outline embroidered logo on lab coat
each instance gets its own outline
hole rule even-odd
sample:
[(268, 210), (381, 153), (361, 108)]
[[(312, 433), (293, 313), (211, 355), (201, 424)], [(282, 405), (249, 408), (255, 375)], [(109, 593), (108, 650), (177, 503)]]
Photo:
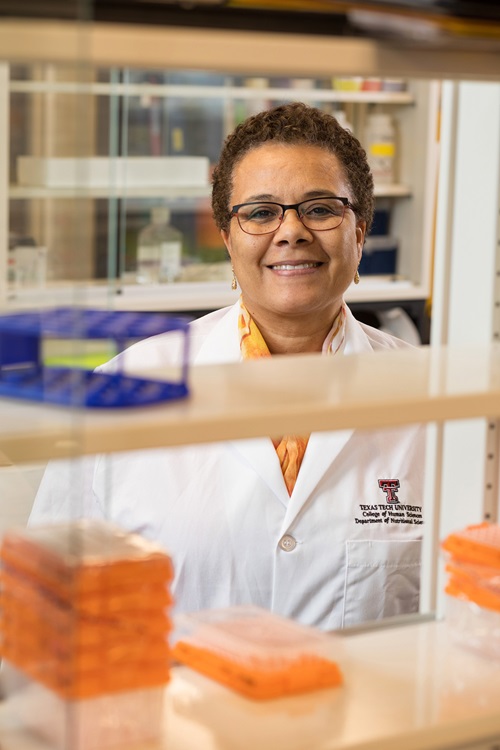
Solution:
[(379, 479), (378, 482), (379, 487), (386, 493), (386, 502), (391, 504), (400, 502), (396, 494), (400, 486), (399, 479)]
[(378, 479), (378, 486), (385, 495), (385, 503), (373, 503), (359, 504), (360, 513), (354, 520), (356, 524), (389, 524), (420, 525), (423, 523), (422, 516), (422, 508), (418, 505), (412, 505), (403, 503), (397, 494), (400, 489), (400, 483), (399, 479)]

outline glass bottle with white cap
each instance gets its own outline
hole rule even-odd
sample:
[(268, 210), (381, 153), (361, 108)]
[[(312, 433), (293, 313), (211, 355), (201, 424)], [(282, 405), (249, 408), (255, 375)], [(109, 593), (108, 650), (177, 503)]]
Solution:
[(170, 210), (165, 206), (157, 206), (152, 209), (151, 216), (151, 222), (141, 230), (138, 237), (137, 254), (137, 282), (142, 284), (172, 282), (179, 278), (181, 270), (182, 249), (183, 241), (182, 233), (170, 224)]

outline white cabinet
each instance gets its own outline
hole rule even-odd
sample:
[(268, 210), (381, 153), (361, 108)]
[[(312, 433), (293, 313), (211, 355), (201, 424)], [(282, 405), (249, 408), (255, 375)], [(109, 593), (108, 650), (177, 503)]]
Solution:
[[(214, 164), (224, 138), (238, 120), (257, 109), (293, 99), (312, 103), (329, 111), (346, 113), (357, 137), (366, 145), (366, 126), (370, 112), (385, 112), (394, 119), (396, 136), (396, 183), (375, 185), (377, 234), (389, 234), (391, 239), (376, 238), (397, 249), (384, 254), (397, 259), (363, 274), (361, 284), (348, 290), (347, 299), (351, 303), (425, 301), (430, 295), (433, 232), (438, 156), (437, 129), (440, 87), (437, 82), (415, 79), (403, 80), (402, 90), (382, 90), (363, 90), (359, 78), (335, 78), (334, 67), (328, 77), (310, 79), (283, 77), (258, 78), (231, 74), (207, 74), (202, 71), (89, 69), (82, 74), (68, 66), (54, 65), (4, 66), (3, 73), (9, 94), (4, 96), (3, 105), (10, 109), (10, 179), (1, 187), (7, 201), (11, 242), (28, 237), (46, 249), (46, 283), (16, 281), (13, 272), (0, 301), (0, 307), (21, 307), (71, 301), (75, 283), (86, 305), (109, 305), (117, 309), (208, 310), (228, 304), (237, 297), (230, 289), (230, 269), (223, 243), (211, 220), (209, 180), (165, 186), (118, 176), (121, 157), (145, 157), (153, 161), (163, 155), (204, 157)], [(134, 282), (135, 247), (140, 226), (147, 222), (151, 207), (165, 202), (172, 210), (172, 221), (184, 234), (184, 268), (179, 283), (143, 288)], [(42, 160), (60, 157), (81, 157), (81, 171), (75, 171), (75, 186), (60, 187), (43, 180), (18, 181), (19, 159), (32, 155)], [(109, 157), (108, 186), (91, 182), (87, 156)], [(6, 235), (0, 259), (7, 263)], [(378, 251), (372, 255), (367, 246), (366, 258), (385, 257)], [(110, 285), (119, 293), (109, 296)]]

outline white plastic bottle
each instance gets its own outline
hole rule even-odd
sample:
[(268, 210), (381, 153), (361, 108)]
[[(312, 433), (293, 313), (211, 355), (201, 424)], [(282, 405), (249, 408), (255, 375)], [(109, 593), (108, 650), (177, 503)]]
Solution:
[(343, 128), (353, 132), (353, 126), (347, 118), (347, 116), (344, 110), (340, 109), (333, 112), (334, 117), (336, 118), (338, 122)]
[(366, 150), (368, 159), (372, 172), (375, 184), (388, 184), (396, 182), (395, 165), (396, 167), (396, 135), (392, 117), (385, 113), (373, 113), (368, 116), (366, 132)]
[(170, 212), (167, 207), (162, 206), (151, 209), (151, 222), (141, 230), (138, 237), (137, 254), (137, 266), (136, 277), (138, 282), (143, 284), (154, 283), (173, 282), (180, 276), (183, 238), (182, 233), (170, 224)]
[(246, 116), (255, 115), (269, 107), (269, 103), (265, 96), (266, 90), (269, 86), (269, 80), (266, 78), (247, 78), (245, 81), (245, 86), (257, 90), (262, 89), (262, 97), (251, 98), (247, 100), (246, 112)]

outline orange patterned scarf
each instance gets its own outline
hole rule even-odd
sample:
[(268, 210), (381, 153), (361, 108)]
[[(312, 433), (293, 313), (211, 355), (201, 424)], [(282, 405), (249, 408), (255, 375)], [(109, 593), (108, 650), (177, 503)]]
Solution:
[[(308, 443), (309, 436), (284, 436), (280, 439), (272, 440), (279, 459), (284, 480), (290, 497), (292, 494)], [(240, 311), (238, 319), (238, 326), (240, 338), (240, 349), (244, 360), (271, 356), (267, 345), (260, 331), (240, 298)], [(343, 305), (323, 345), (322, 354), (335, 354), (343, 348), (345, 337), (345, 321), (346, 313)]]

